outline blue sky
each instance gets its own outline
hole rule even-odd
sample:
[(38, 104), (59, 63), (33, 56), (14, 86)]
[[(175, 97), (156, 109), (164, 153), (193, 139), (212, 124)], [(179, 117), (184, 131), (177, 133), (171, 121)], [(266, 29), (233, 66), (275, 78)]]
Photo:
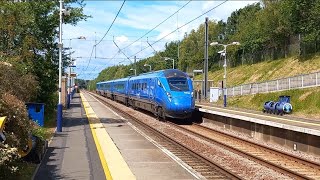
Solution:
[[(130, 61), (122, 54), (118, 52), (118, 48), (113, 44), (113, 39), (120, 48), (124, 48), (139, 38), (175, 12), (181, 7), (187, 3), (187, 5), (175, 15), (162, 24), (143, 38), (122, 51), (129, 57), (132, 56), (142, 49), (149, 46), (147, 42), (147, 37), (150, 44), (160, 39), (179, 27), (224, 1), (192, 1), (188, 3), (188, 1), (126, 1), (118, 17), (109, 32), (93, 53), (90, 64), (88, 64), (92, 48), (95, 43), (95, 38), (98, 42), (107, 31), (118, 11), (123, 1), (85, 1), (86, 5), (84, 9), (84, 13), (93, 16), (86, 21), (80, 22), (77, 26), (63, 25), (63, 32), (64, 46), (68, 48), (70, 41), (73, 52), (72, 57), (76, 59), (76, 66), (75, 71), (80, 79), (94, 79), (98, 75), (100, 71), (109, 66), (120, 64), (130, 64)], [(258, 1), (244, 1), (234, 0), (227, 2), (210, 12), (161, 40), (153, 46), (156, 51), (160, 51), (164, 49), (164, 43), (172, 41), (182, 39), (184, 33), (189, 33), (192, 29), (196, 29), (202, 22), (203, 24), (206, 16), (211, 20), (226, 20), (231, 13), (235, 10)], [(148, 48), (135, 55), (139, 58), (145, 58), (153, 55), (153, 48)], [(86, 40), (76, 38), (81, 36), (86, 37)], [(101, 58), (109, 58), (116, 57), (113, 59), (98, 59)], [(66, 40), (72, 38), (72, 40)]]

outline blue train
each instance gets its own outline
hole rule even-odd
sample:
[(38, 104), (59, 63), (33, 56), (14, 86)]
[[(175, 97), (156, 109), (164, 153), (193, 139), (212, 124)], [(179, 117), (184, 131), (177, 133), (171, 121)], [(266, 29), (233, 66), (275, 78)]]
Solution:
[(271, 113), (279, 115), (288, 114), (292, 113), (292, 109), (293, 110), (291, 103), (290, 105), (290, 96), (279, 96), (279, 100), (278, 102), (270, 101), (265, 102), (263, 108), (263, 112), (266, 113)]
[(151, 112), (161, 119), (165, 120), (168, 117), (180, 119), (186, 119), (191, 117), (195, 107), (195, 103), (193, 95), (193, 86), (191, 80), (186, 73), (176, 69), (169, 69), (141, 74), (137, 76), (96, 83), (96, 92), (101, 95), (122, 103), (128, 106), (132, 106), (134, 108), (140, 108)]

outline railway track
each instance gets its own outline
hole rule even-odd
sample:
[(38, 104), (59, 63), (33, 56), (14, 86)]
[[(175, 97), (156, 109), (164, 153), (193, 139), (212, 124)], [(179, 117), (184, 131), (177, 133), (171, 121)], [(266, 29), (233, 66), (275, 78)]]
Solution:
[(197, 153), (180, 143), (175, 141), (175, 140), (163, 133), (147, 124), (143, 122), (137, 118), (131, 115), (124, 110), (118, 108), (111, 103), (105, 98), (90, 92), (89, 93), (102, 102), (110, 107), (114, 110), (130, 118), (129, 119), (134, 121), (134, 124), (139, 126), (139, 129), (142, 129), (149, 134), (156, 136), (158, 144), (160, 144), (191, 167), (197, 172), (201, 174), (204, 178), (209, 179), (244, 179), (236, 174), (212, 161), (202, 155)]
[(261, 164), (276, 170), (276, 171), (281, 172), (295, 179), (320, 179), (320, 165), (316, 163), (279, 151), (275, 149), (271, 148), (249, 141), (237, 138), (238, 137), (223, 133), (207, 127), (202, 126), (197, 124), (189, 125), (179, 125), (169, 122), (167, 122), (171, 125), (181, 130), (205, 140), (211, 142), (242, 156), (244, 156)]

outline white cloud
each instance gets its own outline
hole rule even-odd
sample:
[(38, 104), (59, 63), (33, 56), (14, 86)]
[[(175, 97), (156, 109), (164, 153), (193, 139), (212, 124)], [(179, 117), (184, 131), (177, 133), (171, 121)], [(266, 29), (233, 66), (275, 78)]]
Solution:
[[(148, 36), (149, 42), (156, 51), (162, 51), (165, 43), (183, 38), (185, 33), (189, 33), (193, 29), (197, 29), (199, 25), (205, 21), (205, 17), (209, 17), (210, 20), (222, 20), (226, 21), (231, 12), (246, 5), (258, 1), (229, 1), (196, 20), (164, 38), (160, 42), (153, 44), (153, 42), (167, 35), (177, 28), (187, 23), (191, 20), (219, 4), (224, 1), (192, 1), (176, 15), (169, 19), (143, 38), (122, 51), (126, 54), (118, 53), (118, 49), (113, 42), (113, 35), (115, 41), (120, 48), (127, 46), (154, 27), (184, 5), (187, 1), (178, 1), (174, 2), (168, 1), (157, 1), (153, 3), (143, 1), (139, 2), (133, 1), (127, 1), (124, 6), (120, 14), (108, 34), (104, 39), (97, 47), (93, 53), (92, 57), (109, 58), (116, 57), (113, 59), (98, 59), (92, 58), (87, 71), (94, 69), (92, 73), (98, 74), (102, 68), (109, 66), (116, 65), (120, 62), (126, 64), (130, 63), (126, 56), (133, 58), (134, 53), (139, 58), (143, 58), (152, 55), (155, 51), (145, 42)], [(118, 1), (87, 1), (87, 7), (84, 8), (85, 13), (94, 16), (86, 21), (78, 23), (77, 27), (69, 26), (64, 26), (63, 39), (74, 38), (81, 36), (85, 36), (87, 40), (80, 40), (76, 39), (71, 42), (72, 50), (75, 51), (72, 57), (84, 57), (77, 60), (77, 71), (80, 71), (87, 66), (95, 40), (100, 40), (112, 22), (122, 2)], [(64, 44), (68, 44), (68, 41), (64, 41)], [(89, 74), (85, 72), (83, 74)]]
[(128, 41), (128, 38), (126, 36), (122, 35), (120, 36), (119, 36), (115, 38), (117, 42), (118, 41), (121, 43)]

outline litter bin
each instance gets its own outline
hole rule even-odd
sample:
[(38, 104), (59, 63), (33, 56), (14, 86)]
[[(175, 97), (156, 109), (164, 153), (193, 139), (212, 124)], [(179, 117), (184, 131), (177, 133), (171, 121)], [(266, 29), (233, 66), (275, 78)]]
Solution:
[(26, 103), (27, 108), (28, 110), (29, 118), (33, 120), (35, 122), (40, 126), (43, 127), (44, 125), (44, 105), (46, 104), (42, 103)]

